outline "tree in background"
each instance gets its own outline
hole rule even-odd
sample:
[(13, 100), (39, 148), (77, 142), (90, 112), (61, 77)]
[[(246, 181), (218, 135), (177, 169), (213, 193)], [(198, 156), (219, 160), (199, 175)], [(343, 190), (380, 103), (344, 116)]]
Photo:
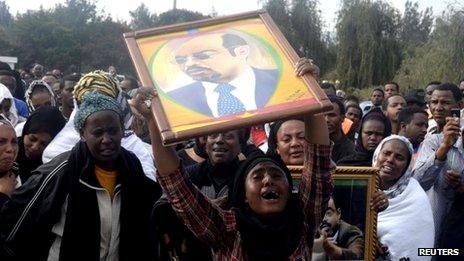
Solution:
[(13, 22), (13, 18), (9, 10), (9, 8), (4, 1), (0, 1), (0, 48), (1, 52), (0, 55), (6, 55), (11, 52), (12, 47), (10, 43), (8, 42), (7, 37), (7, 31), (10, 27)]
[(0, 27), (4, 27), (2, 28), (5, 29), (9, 27), (13, 21), (13, 18), (9, 10), (9, 8), (4, 1), (0, 1)]
[(337, 25), (338, 52), (337, 59), (337, 73), (342, 87), (353, 87), (362, 88), (374, 85), (382, 84), (392, 79), (401, 62), (401, 49), (398, 40), (400, 17), (396, 9), (386, 2), (378, 1), (374, 2), (366, 0), (345, 0), (339, 13)]
[(314, 59), (321, 69), (321, 75), (325, 74), (332, 68), (335, 63), (335, 55), (330, 53), (329, 45), (331, 44), (330, 40), (322, 31), (322, 25), (320, 13), (317, 7), (318, 3), (317, 0), (292, 0), (291, 2), (286, 0), (269, 0), (264, 2), (264, 7), (268, 12), (292, 46), (301, 57), (308, 57)]
[(434, 80), (454, 82), (456, 83), (464, 77), (464, 7), (457, 9), (450, 7), (448, 12), (436, 19), (436, 24), (434, 30), (425, 44), (417, 47), (414, 51), (415, 55), (406, 59), (397, 74), (396, 79), (400, 84), (414, 88), (424, 88), (427, 83)]
[(401, 26), (399, 35), (402, 46), (406, 56), (410, 57), (414, 55), (413, 52), (415, 48), (427, 42), (430, 34), (433, 21), (432, 12), (432, 8), (428, 7), (422, 12), (418, 11), (419, 7), (417, 2), (413, 3), (410, 1), (405, 2), (405, 10), (403, 16), (401, 20)]
[(292, 27), (291, 16), (289, 8), (289, 0), (269, 0), (264, 2), (264, 7), (269, 14), (277, 25), (280, 30), (284, 35), (289, 42), (293, 45), (294, 39), (294, 28)]
[(160, 14), (157, 21), (156, 26), (161, 26), (179, 23), (193, 21), (202, 19), (209, 18), (209, 16), (205, 16), (199, 12), (195, 12), (184, 9), (173, 9), (166, 12)]
[(155, 14), (151, 14), (151, 13), (148, 8), (144, 3), (140, 3), (142, 4), (133, 11), (129, 11), (129, 12), (131, 19), (130, 24), (130, 28), (133, 30), (137, 30), (150, 28), (154, 26), (157, 22), (157, 15)]

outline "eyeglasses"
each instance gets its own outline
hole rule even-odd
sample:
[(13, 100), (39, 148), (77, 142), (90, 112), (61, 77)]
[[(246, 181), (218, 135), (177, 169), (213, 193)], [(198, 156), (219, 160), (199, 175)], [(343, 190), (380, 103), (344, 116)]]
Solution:
[(236, 46), (231, 46), (224, 50), (219, 51), (215, 50), (206, 50), (194, 53), (190, 56), (186, 56), (176, 55), (173, 62), (179, 65), (183, 65), (184, 64), (190, 59), (194, 61), (202, 61), (210, 59), (217, 55), (221, 54), (225, 52), (231, 52), (234, 48), (238, 47), (238, 45)]
[(203, 52), (198, 52), (193, 54), (190, 56), (180, 56), (178, 55), (174, 57), (175, 63), (179, 64), (177, 65), (182, 65), (186, 63), (190, 59), (194, 61), (201, 61), (210, 59), (216, 55), (220, 53), (221, 52), (213, 51), (201, 51)]

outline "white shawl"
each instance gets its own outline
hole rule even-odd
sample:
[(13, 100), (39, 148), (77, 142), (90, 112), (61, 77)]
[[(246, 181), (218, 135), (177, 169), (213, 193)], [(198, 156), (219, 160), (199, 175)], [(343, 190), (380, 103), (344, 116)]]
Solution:
[(412, 260), (430, 260), (430, 257), (418, 257), (418, 248), (434, 248), (434, 222), (431, 207), (427, 196), (422, 188), (414, 178), (411, 178), (407, 186), (402, 193), (389, 200), (389, 207), (378, 215), (378, 221), (377, 234), (380, 242), (388, 247), (390, 255), (388, 260), (398, 260), (403, 257), (408, 257)]
[(9, 112), (9, 115), (4, 115), (10, 122), (13, 127), (17, 124), (19, 120), (17, 110), (16, 108), (14, 99), (11, 93), (8, 88), (4, 85), (0, 83), (0, 103), (4, 102), (2, 101), (9, 98), (11, 105)]

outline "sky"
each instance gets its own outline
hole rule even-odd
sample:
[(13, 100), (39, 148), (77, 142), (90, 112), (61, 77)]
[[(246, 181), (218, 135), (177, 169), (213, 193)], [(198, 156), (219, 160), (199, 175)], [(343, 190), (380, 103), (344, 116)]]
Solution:
[[(210, 14), (213, 9), (220, 15), (226, 15), (255, 10), (262, 8), (262, 0), (182, 0), (177, 0), (177, 7), (200, 12), (204, 14)], [(173, 6), (173, 0), (102, 0), (97, 0), (97, 7), (109, 14), (116, 19), (130, 21), (129, 11), (135, 10), (143, 1), (150, 11), (158, 14), (170, 10)], [(10, 8), (11, 14), (22, 13), (29, 9), (35, 10), (42, 6), (45, 8), (52, 8), (55, 4), (65, 2), (65, 0), (4, 0)], [(340, 4), (341, 0), (319, 0), (319, 7), (326, 30), (332, 31), (335, 24), (336, 14)], [(430, 6), (432, 7), (435, 15), (441, 14), (450, 2), (460, 2), (464, 0), (416, 0), (419, 4), (420, 11)], [(404, 11), (404, 5), (407, 0), (386, 0), (402, 12)]]

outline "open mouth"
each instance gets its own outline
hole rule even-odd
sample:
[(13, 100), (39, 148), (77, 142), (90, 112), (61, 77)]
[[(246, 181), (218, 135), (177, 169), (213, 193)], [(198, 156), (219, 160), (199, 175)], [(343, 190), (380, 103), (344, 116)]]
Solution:
[(393, 168), (389, 166), (385, 166), (385, 165), (381, 167), (382, 172), (387, 173), (385, 174), (389, 174), (392, 173), (393, 169)]
[(261, 194), (261, 197), (266, 200), (271, 201), (278, 200), (280, 198), (280, 194), (277, 192), (273, 190), (268, 190)]
[(289, 154), (293, 157), (291, 158), (298, 158), (302, 157), (303, 153), (303, 151), (297, 151), (296, 152), (292, 152)]
[(224, 148), (215, 148), (214, 147), (213, 152), (217, 152), (222, 153), (228, 152), (228, 149)]

